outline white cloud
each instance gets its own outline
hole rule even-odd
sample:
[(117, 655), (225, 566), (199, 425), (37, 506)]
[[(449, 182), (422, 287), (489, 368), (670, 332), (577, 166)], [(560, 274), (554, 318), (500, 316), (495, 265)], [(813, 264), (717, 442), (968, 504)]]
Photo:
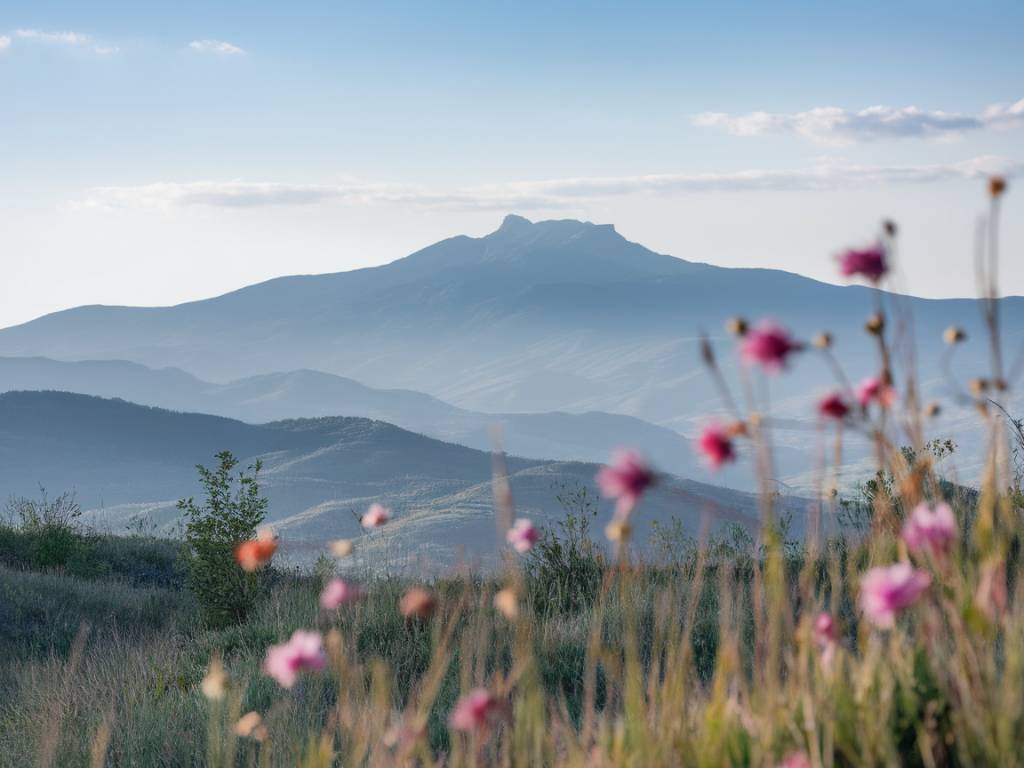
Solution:
[(9, 48), (11, 44), (11, 37), (6, 35), (0, 35), (0, 51), (3, 51)]
[(244, 49), (225, 41), (210, 39), (194, 40), (188, 44), (188, 48), (203, 53), (213, 53), (225, 55), (235, 55), (244, 53)]
[(889, 184), (921, 184), (955, 180), (982, 178), (995, 173), (1010, 175), (1024, 171), (1024, 164), (997, 157), (980, 157), (953, 164), (919, 165), (858, 165), (826, 159), (802, 168), (756, 169), (715, 173), (649, 175), (614, 177), (582, 177), (515, 182), (444, 190), (404, 184), (377, 184), (351, 181), (335, 184), (302, 184), (275, 182), (221, 181), (165, 182), (133, 186), (109, 186), (90, 189), (84, 198), (72, 204), (77, 208), (145, 208), (165, 210), (198, 206), (232, 208), (311, 205), (329, 203), (352, 205), (393, 204), (456, 210), (521, 210), (554, 209), (571, 206), (581, 199), (605, 198), (649, 194), (659, 195), (740, 191), (823, 191)]
[[(117, 47), (94, 42), (92, 37), (86, 34), (68, 31), (54, 32), (35, 29), (17, 29), (13, 34), (15, 38), (25, 41), (81, 48), (89, 48), (98, 55), (109, 55), (119, 52)], [(10, 46), (11, 42), (11, 37), (0, 38), (0, 49)], [(6, 46), (1, 41), (7, 40)]]
[(84, 45), (89, 43), (91, 39), (88, 35), (74, 32), (52, 32), (33, 29), (18, 29), (14, 34), (17, 38), (47, 43), (74, 46)]
[(856, 112), (836, 107), (820, 107), (797, 113), (754, 112), (742, 115), (712, 112), (698, 114), (692, 119), (696, 126), (722, 129), (736, 136), (761, 136), (771, 134), (786, 134), (797, 135), (819, 144), (837, 145), (897, 138), (954, 138), (964, 133), (991, 128), (1006, 128), (1024, 126), (1024, 99), (1010, 105), (992, 105), (978, 115), (923, 110), (913, 106), (898, 108), (875, 106)]

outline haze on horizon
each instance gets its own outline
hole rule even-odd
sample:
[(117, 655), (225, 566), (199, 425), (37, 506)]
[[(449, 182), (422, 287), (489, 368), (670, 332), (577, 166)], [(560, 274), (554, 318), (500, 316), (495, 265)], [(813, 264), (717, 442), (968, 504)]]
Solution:
[[(81, 4), (63, 0), (0, 9), (0, 167), (1, 327), (80, 304), (166, 305), (211, 296), (279, 275), (340, 271), (392, 261), (448, 236), (491, 232), (506, 214), (612, 223), (623, 236), (662, 253), (728, 266), (773, 267), (835, 282), (834, 253), (871, 237), (884, 216), (901, 223), (901, 288), (923, 296), (972, 296), (971, 244), (981, 177), (994, 170), (1013, 176), (1024, 164), (1024, 52), (1018, 42), (1024, 8), (1011, 2), (954, 5), (864, 3), (853, 9), (784, 2), (767, 7), (718, 3), (713, 10), (652, 2), (620, 8), (526, 2), (505, 8), (458, 3), (428, 8), (411, 2), (369, 7), (352, 3), (250, 4), (241, 12), (190, 0), (167, 9), (117, 2)], [(1006, 254), (1018, 252), (1024, 239), (1024, 196), (1010, 194), (1003, 213)], [(1005, 292), (1024, 295), (1024, 260), (1007, 258)]]

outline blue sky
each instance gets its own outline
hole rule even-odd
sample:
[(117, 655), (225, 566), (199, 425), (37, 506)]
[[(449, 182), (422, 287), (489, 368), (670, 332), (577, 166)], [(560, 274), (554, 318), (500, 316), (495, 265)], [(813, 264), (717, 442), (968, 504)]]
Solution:
[[(902, 223), (904, 287), (923, 295), (968, 295), (973, 291), (969, 254), (973, 223), (982, 206), (981, 179), (988, 170), (1015, 171), (1024, 161), (1024, 50), (1019, 41), (1024, 5), (1017, 3), (445, 3), (6, 2), (0, 7), (0, 248), (7, 273), (0, 285), (0, 326), (82, 303), (166, 304), (206, 296), (283, 273), (334, 271), (389, 261), (447, 235), (490, 232), (510, 210), (532, 218), (573, 217), (614, 223), (625, 236), (672, 255), (730, 265), (773, 266), (834, 280), (834, 251), (870, 238), (882, 216)], [(1006, 198), (1007, 253), (1019, 252), (1024, 232), (1020, 194)], [(1024, 262), (1005, 270), (1007, 292), (1024, 293)]]

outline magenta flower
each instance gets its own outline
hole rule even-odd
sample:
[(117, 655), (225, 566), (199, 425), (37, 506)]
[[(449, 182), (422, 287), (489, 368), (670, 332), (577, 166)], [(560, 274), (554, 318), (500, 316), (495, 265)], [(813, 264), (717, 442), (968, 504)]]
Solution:
[(811, 762), (806, 752), (800, 751), (795, 751), (787, 754), (783, 760), (779, 765), (779, 768), (811, 768)]
[(449, 723), (453, 729), (460, 731), (467, 732), (483, 729), (503, 713), (503, 706), (489, 691), (483, 688), (475, 688), (459, 699), (449, 718)]
[(530, 520), (521, 518), (515, 521), (511, 528), (507, 531), (506, 538), (507, 542), (520, 554), (524, 554), (530, 550), (539, 538), (539, 533), (537, 529)]
[(288, 641), (282, 644), (269, 646), (263, 667), (265, 673), (273, 678), (284, 688), (291, 688), (296, 681), (299, 673), (304, 670), (320, 671), (324, 668), (326, 661), (321, 634), (314, 631), (296, 630)]
[(946, 554), (957, 536), (957, 527), (952, 509), (945, 502), (939, 502), (932, 510), (925, 502), (921, 502), (912, 511), (905, 522), (902, 532), (902, 537), (911, 553), (929, 552), (934, 556)]
[(390, 518), (390, 510), (378, 503), (372, 503), (365, 514), (361, 517), (361, 525), (367, 529), (377, 528), (385, 524)]
[(743, 337), (740, 348), (741, 359), (748, 365), (759, 364), (770, 372), (777, 373), (785, 368), (789, 355), (803, 349), (803, 345), (794, 339), (781, 327), (770, 321), (763, 321)]
[(840, 420), (844, 419), (849, 414), (849, 406), (843, 396), (837, 391), (826, 396), (819, 401), (818, 408), (820, 414), (825, 417)]
[(927, 572), (915, 569), (908, 563), (901, 562), (887, 567), (877, 567), (867, 571), (861, 579), (860, 592), (860, 606), (866, 618), (878, 628), (887, 629), (894, 627), (896, 615), (913, 604), (930, 585), (931, 577)]
[(696, 442), (696, 448), (711, 468), (716, 470), (726, 463), (735, 461), (736, 455), (733, 440), (728, 430), (720, 425), (714, 423), (706, 426), (702, 431)]
[(822, 664), (826, 669), (831, 666), (838, 644), (838, 635), (834, 619), (828, 612), (820, 612), (815, 620), (813, 630), (814, 641), (820, 653)]
[(840, 256), (840, 272), (845, 277), (852, 277), (856, 275), (861, 275), (871, 282), (878, 283), (888, 270), (885, 249), (879, 242), (864, 249), (849, 249)]
[(362, 586), (348, 583), (338, 578), (332, 578), (326, 585), (320, 596), (320, 605), (325, 610), (335, 610), (343, 605), (360, 600), (366, 595), (366, 591)]
[(646, 490), (655, 481), (655, 476), (651, 468), (637, 452), (626, 450), (618, 450), (613, 454), (611, 464), (602, 468), (596, 476), (596, 482), (601, 492), (605, 497), (617, 500), (616, 514), (622, 516), (630, 513)]
[(866, 407), (873, 401), (877, 402), (881, 405), (888, 407), (895, 401), (895, 392), (892, 387), (886, 385), (877, 377), (867, 377), (861, 381), (856, 390), (856, 396), (858, 401), (862, 406)]

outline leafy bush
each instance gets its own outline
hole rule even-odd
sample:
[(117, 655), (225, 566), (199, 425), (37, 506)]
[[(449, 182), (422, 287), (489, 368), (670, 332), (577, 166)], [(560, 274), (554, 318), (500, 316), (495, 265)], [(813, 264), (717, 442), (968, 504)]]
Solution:
[(561, 487), (555, 496), (565, 511), (565, 517), (554, 526), (542, 529), (539, 539), (525, 560), (525, 575), (535, 612), (539, 615), (577, 612), (593, 604), (599, 593), (605, 565), (604, 556), (595, 546), (591, 536), (591, 524), (597, 513), (597, 501), (592, 491), (583, 486)]
[(39, 498), (11, 497), (6, 506), (7, 523), (2, 540), (8, 544), (15, 563), (36, 570), (69, 570), (77, 575), (85, 575), (90, 567), (90, 541), (79, 525), (81, 510), (72, 493), (66, 492), (51, 499), (41, 486)]
[(235, 475), (231, 474), (238, 462), (229, 450), (217, 454), (218, 467), (212, 470), (200, 465), (196, 467), (206, 495), (205, 503), (197, 504), (192, 497), (177, 502), (186, 519), (184, 555), (189, 586), (200, 604), (205, 620), (213, 626), (223, 626), (242, 620), (253, 606), (262, 588), (261, 573), (247, 573), (238, 567), (233, 556), (234, 550), (239, 543), (254, 537), (266, 514), (267, 500), (259, 494), (258, 475), (262, 464), (258, 461)]

